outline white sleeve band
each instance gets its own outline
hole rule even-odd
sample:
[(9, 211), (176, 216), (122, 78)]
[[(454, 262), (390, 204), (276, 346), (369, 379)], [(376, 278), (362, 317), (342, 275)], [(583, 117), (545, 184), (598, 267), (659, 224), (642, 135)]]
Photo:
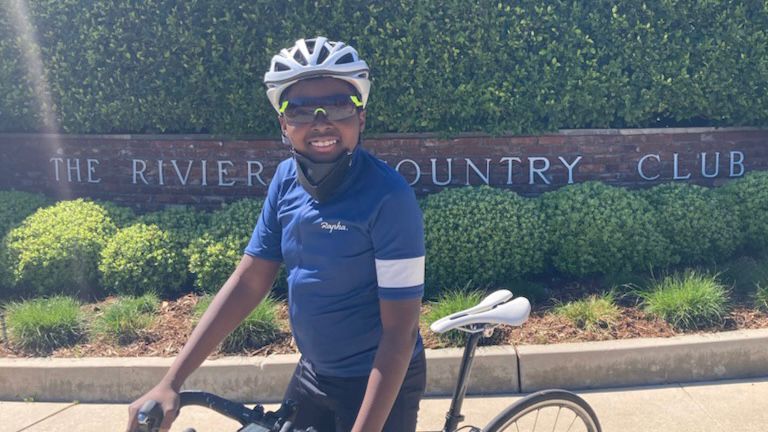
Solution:
[(378, 283), (381, 288), (405, 288), (417, 286), (424, 284), (424, 278), (425, 256), (407, 259), (387, 260), (375, 259)]

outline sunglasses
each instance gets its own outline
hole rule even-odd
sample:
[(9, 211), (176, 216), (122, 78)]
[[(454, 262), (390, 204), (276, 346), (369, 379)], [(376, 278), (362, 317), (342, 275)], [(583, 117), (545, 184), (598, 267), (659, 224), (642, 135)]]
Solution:
[(330, 96), (315, 98), (293, 98), (283, 101), (279, 111), (290, 124), (308, 124), (314, 122), (317, 115), (322, 113), (328, 121), (338, 121), (347, 119), (355, 115), (363, 104), (356, 95), (334, 95)]

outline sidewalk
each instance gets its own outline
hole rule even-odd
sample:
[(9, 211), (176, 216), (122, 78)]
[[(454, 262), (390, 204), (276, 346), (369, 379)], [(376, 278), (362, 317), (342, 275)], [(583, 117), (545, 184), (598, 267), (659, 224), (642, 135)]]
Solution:
[[(688, 432), (712, 430), (734, 432), (761, 432), (768, 429), (768, 377), (758, 379), (727, 381), (717, 381), (648, 387), (635, 387), (577, 392), (591, 404), (599, 417), (605, 432)], [(123, 404), (97, 404), (0, 402), (0, 432), (25, 432), (66, 431), (87, 432), (120, 431), (124, 430), (128, 407)], [(186, 407), (171, 431), (180, 432), (189, 427), (194, 427), (199, 432), (237, 431), (238, 424), (202, 407)], [(470, 397), (465, 401), (463, 413), (471, 424), (481, 427), (503, 408), (521, 396), (498, 396)], [(449, 398), (427, 398), (422, 403), (418, 431), (439, 431), (450, 402)], [(271, 410), (276, 405), (267, 405)]]

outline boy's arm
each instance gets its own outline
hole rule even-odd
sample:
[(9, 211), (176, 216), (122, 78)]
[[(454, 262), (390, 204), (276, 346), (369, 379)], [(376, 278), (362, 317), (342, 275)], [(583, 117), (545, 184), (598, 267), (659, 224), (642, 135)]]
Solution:
[(216, 295), (196, 326), (189, 339), (163, 379), (177, 391), (185, 380), (205, 359), (222, 340), (237, 327), (242, 320), (264, 299), (270, 290), (279, 269), (281, 263), (244, 255), (233, 273)]
[(415, 299), (401, 300), (380, 300), (381, 318), (383, 330), (362, 404), (351, 432), (378, 432), (382, 430), (391, 410), (407, 371), (417, 339), (421, 297)]
[(136, 414), (146, 400), (160, 397), (165, 416), (161, 429), (167, 431), (175, 417), (177, 407), (171, 406), (179, 403), (170, 401), (179, 390), (185, 380), (205, 359), (222, 340), (260, 303), (270, 290), (281, 263), (244, 255), (236, 269), (216, 295), (189, 338), (184, 347), (158, 385), (145, 395), (130, 405), (128, 432), (136, 428)]

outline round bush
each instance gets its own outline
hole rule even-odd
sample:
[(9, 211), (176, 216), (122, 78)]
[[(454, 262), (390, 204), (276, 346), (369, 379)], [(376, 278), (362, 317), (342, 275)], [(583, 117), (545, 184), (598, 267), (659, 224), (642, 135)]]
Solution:
[(7, 257), (11, 281), (16, 289), (21, 289), (30, 294), (34, 293), (45, 295), (60, 293), (84, 296), (98, 294), (98, 267), (101, 251), (109, 239), (116, 231), (116, 227), (104, 209), (95, 203), (79, 199), (60, 202), (53, 206), (41, 209), (23, 221), (21, 225), (10, 231), (7, 237)]
[(15, 191), (3, 191), (0, 191), (0, 240), (4, 237), (10, 229), (21, 223), (24, 219), (36, 211), (36, 210), (49, 204), (49, 200), (44, 195)]
[(757, 251), (768, 251), (768, 171), (755, 171), (748, 174), (743, 178), (732, 181), (717, 190), (723, 200), (731, 211), (735, 211), (742, 224), (741, 227), (745, 236), (745, 246)]
[(207, 231), (214, 239), (222, 239), (226, 237), (233, 237), (239, 240), (242, 245), (240, 252), (245, 248), (251, 236), (260, 215), (263, 204), (263, 200), (259, 199), (245, 199), (231, 203), (223, 205), (222, 208), (212, 213), (210, 220), (210, 224)]
[(718, 195), (701, 186), (681, 183), (666, 183), (641, 193), (656, 210), (658, 231), (668, 240), (673, 263), (689, 264), (703, 262), (715, 262), (730, 256), (742, 242), (738, 216), (728, 209)]
[(184, 251), (189, 263), (188, 270), (195, 275), (194, 286), (204, 292), (213, 293), (219, 290), (233, 272), (242, 257), (244, 246), (241, 247), (241, 242), (231, 237), (218, 241), (208, 234), (200, 238), (193, 240)]
[(109, 201), (98, 200), (94, 200), (94, 202), (105, 210), (114, 224), (119, 228), (124, 228), (134, 222), (136, 218), (135, 212), (129, 207), (119, 205)]
[(498, 286), (523, 275), (543, 271), (547, 249), (547, 239), (544, 222), (535, 202), (518, 196), (512, 192), (483, 186), (448, 189), (422, 200), (425, 228), (426, 262), (426, 295), (432, 299), (443, 289), (460, 289), (470, 284), (477, 287)]
[(164, 231), (168, 232), (172, 239), (185, 247), (193, 240), (199, 237), (204, 233), (208, 226), (210, 217), (207, 213), (200, 211), (196, 211), (194, 208), (186, 206), (176, 206), (167, 208), (163, 210), (146, 214), (138, 217), (137, 222), (149, 225), (155, 225)]
[(586, 182), (569, 186), (544, 194), (541, 199), (546, 216), (552, 249), (551, 257), (554, 268), (564, 273), (578, 277), (600, 274), (619, 273), (665, 265), (670, 262), (669, 243), (658, 231), (655, 221), (657, 216), (652, 208), (640, 194), (632, 193), (623, 188), (611, 187), (599, 182)]
[(102, 251), (99, 267), (104, 288), (110, 292), (131, 295), (141, 295), (151, 291), (166, 295), (177, 293), (182, 284), (187, 280), (186, 265), (182, 252), (172, 240), (170, 235), (154, 225), (147, 225), (139, 223), (120, 230), (110, 239)]

